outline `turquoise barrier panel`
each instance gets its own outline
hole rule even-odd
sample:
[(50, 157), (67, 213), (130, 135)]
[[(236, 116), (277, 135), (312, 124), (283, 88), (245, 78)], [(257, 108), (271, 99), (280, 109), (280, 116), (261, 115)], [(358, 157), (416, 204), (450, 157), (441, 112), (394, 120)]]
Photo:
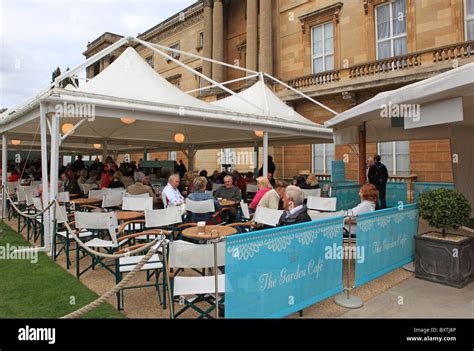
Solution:
[(143, 168), (161, 168), (173, 170), (174, 166), (174, 161), (165, 160), (161, 161), (154, 161), (148, 160), (144, 160), (140, 162), (140, 167)]
[(386, 190), (386, 203), (388, 207), (395, 207), (399, 205), (399, 201), (406, 205), (408, 203), (407, 184), (406, 182), (388, 182)]
[(357, 206), (360, 202), (360, 196), (358, 195), (361, 187), (357, 184), (333, 184), (332, 193), (332, 197), (336, 197), (337, 199), (336, 207), (337, 211), (344, 210), (348, 210)]
[(360, 286), (408, 263), (414, 260), (414, 237), (417, 233), (418, 229), (418, 210), (415, 204), (403, 206), (403, 209), (394, 208), (377, 211), (361, 215), (357, 217), (356, 238), (357, 249), (359, 253), (363, 252), (363, 254), (358, 256), (364, 258), (356, 260), (355, 269), (355, 285)]
[(327, 219), (233, 236), (228, 237), (226, 241), (226, 269), (225, 318), (282, 318), (336, 294), (342, 291), (342, 258), (336, 256), (336, 249), (342, 247), (342, 238), (343, 216)]
[(345, 175), (345, 162), (343, 161), (332, 161), (331, 164), (331, 181), (334, 182), (342, 182), (346, 180)]
[(416, 202), (418, 198), (418, 197), (422, 192), (440, 188), (454, 189), (454, 184), (452, 183), (443, 183), (423, 182), (415, 182), (414, 185), (414, 201)]

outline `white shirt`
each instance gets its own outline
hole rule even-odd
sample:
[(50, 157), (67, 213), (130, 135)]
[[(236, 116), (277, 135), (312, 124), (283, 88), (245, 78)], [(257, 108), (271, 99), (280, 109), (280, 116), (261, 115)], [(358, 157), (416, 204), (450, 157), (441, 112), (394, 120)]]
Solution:
[(293, 215), (294, 214), (303, 208), (303, 205), (300, 205), (296, 207), (289, 211), (288, 210), (289, 215)]
[[(352, 209), (348, 210), (348, 215), (352, 214), (354, 216), (370, 212), (375, 211), (375, 207), (376, 207), (374, 202), (366, 200), (364, 200), (358, 205)], [(352, 234), (356, 234), (356, 225), (352, 224), (350, 227), (350, 233)], [(345, 223), (344, 227), (345, 227), (348, 232), (349, 230), (349, 225)]]
[(178, 206), (184, 203), (184, 198), (179, 191), (179, 190), (174, 188), (168, 183), (165, 188), (164, 188), (162, 193), (165, 194), (168, 204), (168, 206)]

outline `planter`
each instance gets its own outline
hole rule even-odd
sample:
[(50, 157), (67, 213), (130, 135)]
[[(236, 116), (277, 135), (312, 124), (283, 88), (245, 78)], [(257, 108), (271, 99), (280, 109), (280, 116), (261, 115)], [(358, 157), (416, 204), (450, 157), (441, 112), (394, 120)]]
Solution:
[(470, 282), (474, 280), (474, 238), (470, 236), (466, 236), (453, 234), (447, 234), (445, 238), (438, 232), (429, 231), (429, 232), (422, 234), (415, 235), (415, 252), (416, 256), (415, 263), (415, 276), (419, 278), (459, 288), (463, 287)]

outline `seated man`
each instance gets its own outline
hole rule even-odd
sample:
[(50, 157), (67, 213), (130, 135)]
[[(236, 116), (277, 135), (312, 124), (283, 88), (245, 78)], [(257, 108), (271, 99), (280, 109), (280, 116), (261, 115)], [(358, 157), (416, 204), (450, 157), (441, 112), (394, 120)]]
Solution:
[(266, 193), (264, 195), (259, 203), (259, 206), (277, 210), (283, 210), (283, 202), (282, 200), (284, 196), (286, 189), (288, 185), (285, 181), (277, 181), (274, 188)]
[(282, 226), (307, 222), (311, 221), (311, 219), (307, 212), (307, 208), (304, 204), (304, 195), (300, 188), (293, 186), (288, 186), (285, 191), (283, 202), (285, 212), (281, 215), (279, 226)]
[[(189, 200), (196, 201), (214, 200), (214, 204), (216, 210), (221, 210), (222, 208), (218, 201), (213, 199), (212, 195), (205, 192), (207, 184), (207, 179), (201, 176), (195, 178), (193, 182), (193, 188), (194, 192), (189, 195), (188, 198)], [(206, 221), (211, 220), (213, 213), (192, 213), (191, 218), (191, 222)]]
[(168, 183), (163, 190), (162, 194), (166, 197), (167, 205), (169, 207), (176, 206), (180, 206), (184, 204), (184, 198), (181, 194), (178, 189), (180, 182), (180, 176), (177, 174), (172, 174), (168, 179)]
[[(220, 198), (238, 202), (242, 199), (242, 195), (240, 189), (233, 184), (233, 179), (230, 175), (224, 176), (224, 185), (217, 189), (214, 194), (214, 198), (218, 199)], [(231, 223), (235, 222), (236, 217), (237, 213), (237, 205), (228, 207), (229, 211), (228, 213), (229, 217), (229, 222)]]
[(146, 176), (142, 173), (141, 173), (136, 176), (136, 183), (131, 185), (127, 187), (127, 192), (132, 195), (139, 195), (148, 193), (153, 199), (153, 203), (157, 203), (157, 199), (155, 194), (153, 190), (150, 186), (144, 184)]

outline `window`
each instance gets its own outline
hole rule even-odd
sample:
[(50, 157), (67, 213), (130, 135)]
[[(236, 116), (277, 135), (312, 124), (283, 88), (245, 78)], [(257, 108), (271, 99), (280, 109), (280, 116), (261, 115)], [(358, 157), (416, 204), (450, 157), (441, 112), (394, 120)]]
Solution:
[(466, 40), (474, 40), (474, 0), (465, 0), (465, 30)]
[(169, 152), (168, 155), (168, 160), (175, 161), (176, 161), (177, 153), (176, 151), (172, 151), (174, 152)]
[(311, 28), (312, 46), (312, 69), (313, 73), (316, 73), (333, 70), (334, 68), (334, 43), (333, 24), (334, 23), (331, 22), (320, 25)]
[(146, 61), (150, 67), (154, 68), (153, 57), (153, 55), (152, 55), (148, 57), (147, 56)]
[(314, 144), (313, 147), (313, 172), (321, 174), (327, 174), (331, 172), (332, 167), (332, 163), (335, 159), (335, 144)]
[(203, 48), (204, 40), (204, 32), (200, 32), (198, 38), (198, 43), (197, 47), (198, 49)]
[(410, 175), (410, 145), (409, 141), (398, 141), (396, 142), (387, 142), (378, 144), (378, 153), (382, 158), (381, 162), (386, 165), (387, 168), (390, 175)]
[[(170, 56), (176, 59), (179, 59), (180, 55), (178, 52), (172, 52), (171, 51)], [(180, 50), (180, 46), (179, 43), (177, 43), (170, 46), (171, 49)]]
[(406, 0), (396, 0), (376, 7), (376, 36), (377, 42), (376, 46), (377, 54), (377, 59), (384, 59), (390, 57), (403, 55), (407, 53), (406, 13)]

